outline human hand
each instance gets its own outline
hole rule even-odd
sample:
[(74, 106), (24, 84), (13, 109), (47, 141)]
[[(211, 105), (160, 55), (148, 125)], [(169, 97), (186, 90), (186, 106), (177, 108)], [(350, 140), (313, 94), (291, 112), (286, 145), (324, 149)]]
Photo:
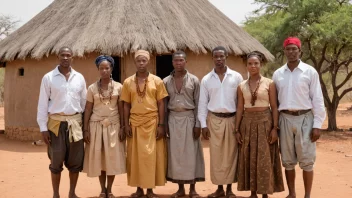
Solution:
[(313, 128), (311, 134), (311, 140), (312, 142), (316, 142), (320, 137), (320, 129), (316, 128)]
[(158, 140), (164, 137), (164, 126), (158, 126), (156, 135), (156, 139)]
[(197, 127), (194, 127), (193, 130), (193, 136), (194, 140), (197, 140), (200, 136), (201, 132), (201, 128)]
[(209, 129), (206, 127), (204, 128), (202, 128), (202, 134), (204, 139), (209, 140), (210, 136), (211, 137)]
[(42, 136), (43, 140), (45, 143), (45, 144), (49, 145), (51, 142), (49, 131), (44, 131), (43, 133), (42, 131)]

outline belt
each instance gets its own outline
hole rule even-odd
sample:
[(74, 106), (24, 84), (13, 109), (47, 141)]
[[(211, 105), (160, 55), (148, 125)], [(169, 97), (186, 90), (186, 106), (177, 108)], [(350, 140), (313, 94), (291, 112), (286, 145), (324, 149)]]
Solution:
[(227, 118), (232, 117), (236, 115), (236, 112), (228, 113), (221, 113), (211, 112), (212, 114), (218, 117), (225, 118)]
[(289, 111), (291, 110), (281, 110), (281, 112), (287, 114), (295, 116), (299, 116), (307, 113), (311, 111), (311, 109), (307, 109), (307, 110)]

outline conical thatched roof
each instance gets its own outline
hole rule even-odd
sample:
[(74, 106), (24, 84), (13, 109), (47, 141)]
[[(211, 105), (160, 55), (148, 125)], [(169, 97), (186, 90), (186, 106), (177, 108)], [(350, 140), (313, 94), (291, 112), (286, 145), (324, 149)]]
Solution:
[(56, 0), (31, 20), (9, 36), (0, 43), (0, 57), (5, 61), (10, 61), (16, 59), (24, 59), (28, 57), (40, 59), (53, 53), (57, 53), (60, 47), (65, 46), (72, 47), (75, 56), (82, 56), (86, 53), (97, 52), (107, 54), (122, 55), (129, 52), (134, 52), (140, 48), (159, 53), (166, 53), (181, 49), (188, 49), (196, 53), (204, 53), (219, 45), (225, 46), (232, 54), (241, 55), (248, 53), (253, 50), (258, 50), (264, 53), (269, 59), (273, 59), (273, 55), (255, 39), (234, 23), (207, 0)]

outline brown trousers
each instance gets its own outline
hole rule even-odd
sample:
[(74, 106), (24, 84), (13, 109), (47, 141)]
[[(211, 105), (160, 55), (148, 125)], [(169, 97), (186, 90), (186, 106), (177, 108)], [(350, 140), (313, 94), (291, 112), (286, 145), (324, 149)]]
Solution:
[(69, 138), (68, 126), (67, 122), (61, 122), (60, 124), (58, 136), (56, 136), (53, 132), (49, 131), (51, 140), (51, 144), (48, 147), (48, 156), (51, 161), (49, 168), (52, 173), (57, 174), (61, 173), (63, 169), (63, 163), (70, 172), (76, 173), (82, 171), (83, 166), (84, 152), (84, 144), (83, 139), (79, 141), (70, 143)]

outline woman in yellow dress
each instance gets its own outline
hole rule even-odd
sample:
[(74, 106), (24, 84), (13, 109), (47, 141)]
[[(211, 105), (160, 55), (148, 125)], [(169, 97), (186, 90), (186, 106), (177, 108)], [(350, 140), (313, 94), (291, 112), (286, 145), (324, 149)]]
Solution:
[(126, 173), (125, 137), (125, 134), (123, 130), (123, 103), (120, 99), (122, 85), (111, 78), (112, 71), (114, 67), (114, 60), (112, 57), (102, 55), (97, 58), (95, 63), (100, 74), (100, 79), (96, 82), (89, 86), (87, 94), (87, 101), (84, 116), (84, 139), (86, 143), (83, 172), (87, 173), (88, 177), (99, 177), (101, 188), (101, 192), (98, 198), (114, 198), (111, 189), (114, 181), (115, 175)]

